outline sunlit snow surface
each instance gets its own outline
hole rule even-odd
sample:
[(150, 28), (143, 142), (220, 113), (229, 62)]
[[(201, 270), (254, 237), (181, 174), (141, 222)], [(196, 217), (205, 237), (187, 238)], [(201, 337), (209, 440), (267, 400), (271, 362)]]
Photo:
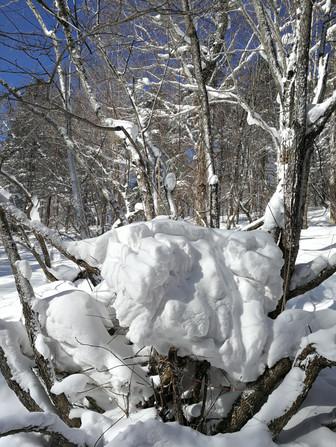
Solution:
[(282, 261), (280, 252), (273, 242), (270, 235), (262, 231), (238, 232), (205, 229), (180, 221), (159, 219), (146, 223), (141, 223), (124, 227), (110, 234), (101, 274), (110, 288), (116, 295), (114, 306), (121, 325), (129, 328), (128, 337), (139, 345), (154, 345), (159, 352), (167, 353), (170, 346), (177, 346), (181, 355), (193, 354), (208, 360), (212, 365), (224, 369), (238, 380), (249, 381), (254, 379), (263, 371), (263, 363), (258, 361), (267, 342), (268, 326), (267, 313), (274, 308), (281, 294), (280, 272)]
[[(326, 336), (336, 323), (334, 290), (334, 276), (313, 291), (289, 302), (289, 309), (274, 324), (265, 316), (274, 306), (281, 292), (280, 268), (281, 259), (269, 236), (261, 232), (246, 233), (206, 230), (183, 223), (159, 219), (151, 223), (137, 224), (108, 233), (99, 238), (72, 244), (71, 250), (102, 268), (103, 282), (93, 291), (84, 281), (75, 285), (62, 280), (52, 285), (44, 285), (43, 275), (29, 255), (24, 256), (30, 263), (37, 300), (35, 306), (45, 333), (38, 339), (36, 347), (45, 356), (51, 356), (58, 366), (75, 373), (55, 384), (54, 393), (64, 392), (75, 399), (97, 383), (109, 383), (120, 393), (118, 406), (123, 405), (130, 369), (125, 367), (122, 360), (131, 356), (143, 344), (153, 344), (164, 353), (172, 343), (178, 347), (180, 353), (197, 355), (224, 369), (237, 379), (249, 380), (257, 376), (267, 363), (270, 367), (281, 356), (295, 353), (300, 346), (313, 341), (322, 346)], [(132, 415), (127, 419), (117, 406), (101, 415), (84, 409), (75, 410), (73, 416), (81, 416), (86, 442), (91, 446), (106, 429), (99, 445), (131, 447), (198, 446), (273, 446), (273, 441), (263, 422), (263, 412), (259, 414), (238, 434), (207, 437), (175, 424), (163, 424), (155, 418), (155, 409), (137, 411), (131, 401)], [(280, 441), (294, 447), (294, 440), (305, 446), (327, 447), (336, 445), (335, 435), (320, 425), (327, 420), (335, 406), (336, 387), (335, 370), (324, 370), (314, 385), (301, 409), (282, 433)], [(327, 224), (327, 217), (321, 210), (310, 213), (311, 228), (303, 231), (299, 262), (306, 262), (321, 254), (332, 253), (336, 244), (336, 228)], [(21, 319), (21, 312), (7, 260), (1, 248), (0, 258), (1, 320), (14, 321)], [(0, 380), (0, 425), (8, 417), (24, 417), (25, 410), (4, 382)], [(22, 434), (0, 440), (0, 446), (27, 447), (45, 445), (36, 435)], [(133, 389), (135, 400), (149, 392), (144, 372), (137, 366)], [(137, 343), (130, 346), (123, 334), (110, 336), (106, 330), (114, 324), (115, 311), (122, 325), (129, 327), (128, 337)], [(73, 266), (56, 262), (53, 268), (66, 280), (74, 276)], [(289, 391), (297, 379), (293, 373), (284, 385)], [(0, 332), (5, 337), (7, 325), (3, 322)], [(32, 382), (31, 387), (37, 395), (41, 393)], [(336, 354), (330, 345), (328, 354), (332, 357)], [(265, 412), (272, 415), (272, 402)], [(32, 378), (24, 373), (22, 377), (27, 380)]]

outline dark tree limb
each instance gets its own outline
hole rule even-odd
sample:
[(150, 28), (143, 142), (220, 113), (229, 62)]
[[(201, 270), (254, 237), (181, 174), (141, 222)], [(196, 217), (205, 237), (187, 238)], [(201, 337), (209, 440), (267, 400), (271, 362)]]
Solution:
[(19, 225), (27, 228), (35, 233), (55, 247), (59, 252), (67, 258), (86, 270), (92, 277), (99, 276), (100, 272), (98, 268), (92, 266), (84, 260), (76, 258), (69, 250), (66, 243), (61, 239), (57, 232), (48, 228), (40, 222), (30, 220), (26, 215), (26, 214), (17, 208), (6, 199), (0, 195), (0, 209), (14, 220)]
[(86, 446), (84, 434), (78, 430), (67, 427), (55, 414), (45, 413), (29, 413), (25, 417), (18, 420), (14, 418), (2, 418), (0, 422), (0, 438), (21, 433), (39, 433), (43, 435), (47, 435), (51, 437), (51, 445), (56, 447), (84, 447)]
[(64, 394), (56, 395), (50, 391), (54, 383), (55, 376), (53, 366), (50, 360), (44, 357), (36, 348), (36, 341), (38, 334), (42, 334), (37, 313), (32, 309), (31, 302), (35, 298), (33, 289), (28, 279), (24, 277), (17, 265), (17, 261), (21, 261), (16, 244), (12, 236), (8, 222), (4, 210), (0, 206), (0, 233), (5, 250), (14, 276), (15, 282), (19, 297), (25, 322), (25, 325), (30, 344), (33, 350), (39, 378), (47, 391), (50, 399), (59, 415), (64, 422), (71, 427), (77, 427), (81, 424), (79, 419), (71, 419), (69, 416), (71, 405)]
[[(274, 320), (281, 312), (284, 308), (286, 304), (289, 300), (307, 292), (317, 287), (336, 272), (336, 264), (331, 263), (327, 262), (327, 266), (321, 269), (318, 273), (314, 273), (314, 275), (309, 275), (305, 282), (301, 281), (296, 285), (288, 290), (285, 299), (283, 296), (278, 303), (276, 309), (269, 313), (268, 316)], [(295, 268), (296, 270), (301, 269), (306, 269), (308, 272), (313, 270), (309, 268), (315, 263), (315, 258), (314, 260), (303, 265), (298, 264)], [(292, 278), (292, 283), (295, 273), (295, 269)]]
[[(317, 287), (336, 272), (336, 265), (329, 265), (323, 269), (315, 276), (311, 278), (304, 284), (300, 284), (294, 288), (289, 291), (288, 296), (288, 300), (302, 294)], [(308, 268), (311, 263), (307, 263)]]
[(39, 412), (43, 411), (31, 396), (30, 393), (23, 389), (17, 381), (13, 379), (13, 374), (11, 369), (8, 363), (6, 355), (4, 351), (0, 345), (0, 369), (1, 373), (5, 380), (8, 386), (16, 395), (20, 401), (28, 411), (33, 412)]
[(292, 364), (289, 358), (280, 359), (272, 368), (267, 368), (263, 374), (254, 382), (249, 383), (246, 390), (241, 394), (235, 402), (230, 412), (227, 417), (220, 421), (216, 428), (216, 433), (229, 433), (238, 431), (258, 412), (266, 401), (268, 397), (275, 389), (290, 370)]
[(298, 367), (305, 372), (304, 386), (302, 391), (298, 395), (296, 399), (284, 414), (272, 420), (268, 425), (269, 429), (273, 433), (274, 437), (278, 435), (290, 420), (297, 412), (307, 396), (308, 393), (321, 370), (327, 367), (331, 367), (336, 365), (336, 362), (329, 360), (318, 353), (313, 345), (306, 346), (297, 358), (294, 364), (294, 367)]
[[(21, 232), (25, 242), (25, 247), (32, 253), (39, 265), (43, 271), (47, 279), (52, 282), (57, 280), (57, 279), (48, 269), (48, 267), (46, 263), (32, 244), (31, 244), (29, 239), (23, 227), (21, 227)], [(45, 240), (41, 237), (39, 238), (44, 241)], [(42, 248), (41, 242), (39, 239), (39, 242)], [(45, 246), (45, 241), (44, 244)]]
[[(311, 343), (303, 349), (296, 359), (293, 365), (291, 361), (287, 358), (279, 360), (272, 368), (268, 368), (255, 382), (248, 384), (246, 389), (235, 402), (228, 416), (219, 423), (216, 428), (216, 432), (226, 433), (239, 431), (252, 417), (256, 415), (274, 391), (280, 384), (292, 368), (300, 368), (304, 373), (303, 387), (298, 392), (296, 399), (286, 407), (286, 411), (273, 419), (268, 421), (264, 421), (268, 426), (274, 437), (278, 435), (290, 420), (297, 412), (302, 404), (321, 370), (327, 367), (336, 366), (336, 362), (330, 360), (319, 354)], [(332, 429), (335, 424), (331, 424)]]

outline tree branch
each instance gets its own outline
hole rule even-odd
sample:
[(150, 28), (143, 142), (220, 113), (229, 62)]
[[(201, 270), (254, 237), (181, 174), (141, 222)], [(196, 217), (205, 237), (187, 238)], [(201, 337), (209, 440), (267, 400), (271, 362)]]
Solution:
[(220, 421), (216, 428), (216, 432), (227, 433), (239, 431), (261, 408), (266, 401), (268, 397), (291, 369), (291, 362), (288, 357), (280, 360), (271, 368), (267, 368), (263, 374), (254, 382), (247, 384), (247, 388), (238, 398), (235, 402), (230, 412), (227, 417)]
[(86, 270), (92, 275), (99, 275), (100, 273), (99, 269), (88, 264), (85, 260), (79, 259), (72, 255), (66, 243), (59, 236), (57, 232), (47, 227), (40, 222), (30, 220), (24, 213), (9, 202), (10, 201), (0, 194), (0, 210), (2, 209), (6, 213), (18, 224), (30, 229), (37, 234), (41, 236), (58, 250), (62, 254), (67, 258)]
[(13, 379), (13, 373), (8, 363), (6, 355), (4, 351), (0, 345), (0, 370), (8, 386), (16, 395), (20, 401), (25, 407), (28, 411), (33, 412), (39, 412), (43, 411), (31, 396), (30, 393), (23, 389), (17, 381)]
[[(298, 392), (296, 399), (288, 406), (284, 414), (279, 415), (269, 422), (268, 426), (274, 436), (277, 436), (282, 430), (293, 416), (297, 412), (307, 396), (308, 393), (321, 370), (325, 368), (335, 366), (336, 362), (328, 360), (328, 359), (318, 353), (313, 345), (306, 346), (297, 358), (294, 364), (294, 368), (298, 368), (304, 375), (304, 379), (302, 383), (302, 387)], [(281, 390), (279, 387), (279, 391), (281, 394)]]
[(23, 432), (35, 432), (51, 436), (60, 443), (56, 446), (63, 447), (82, 447), (86, 446), (84, 433), (77, 429), (68, 427), (59, 417), (54, 414), (48, 413), (31, 413), (20, 418), (16, 417), (16, 418), (9, 417), (5, 418), (1, 418), (0, 425), (0, 438), (11, 435)]
[(336, 272), (336, 254), (328, 258), (320, 255), (308, 263), (296, 265), (291, 281), (290, 289), (288, 295), (288, 300), (315, 288), (331, 276)]

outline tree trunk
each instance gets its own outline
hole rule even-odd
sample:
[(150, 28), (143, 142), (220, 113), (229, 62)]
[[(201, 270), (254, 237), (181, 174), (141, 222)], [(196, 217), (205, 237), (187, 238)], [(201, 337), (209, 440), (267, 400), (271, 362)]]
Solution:
[(336, 119), (335, 113), (331, 121), (331, 126), (330, 149), (330, 165), (329, 186), (330, 210), (330, 223), (336, 224)]
[(17, 261), (21, 261), (16, 244), (12, 236), (8, 222), (4, 211), (0, 207), (0, 233), (2, 240), (14, 277), (22, 308), (27, 333), (33, 352), (39, 375), (48, 394), (50, 399), (62, 420), (68, 425), (74, 427), (78, 427), (81, 422), (77, 419), (70, 419), (69, 414), (71, 407), (65, 395), (54, 395), (50, 390), (54, 382), (54, 373), (50, 360), (42, 356), (36, 348), (35, 344), (37, 336), (41, 331), (39, 323), (38, 316), (32, 308), (31, 303), (34, 298), (34, 292), (30, 283), (22, 274), (20, 270), (17, 266)]
[(298, 10), (297, 27), (296, 68), (296, 74), (290, 69), (287, 74), (287, 79), (284, 86), (285, 92), (283, 99), (281, 118), (281, 139), (280, 160), (282, 164), (282, 178), (284, 194), (284, 227), (281, 233), (281, 247), (284, 258), (284, 265), (282, 274), (284, 281), (284, 291), (283, 302), (286, 302), (290, 282), (294, 269), (299, 247), (300, 237), (304, 216), (313, 140), (309, 142), (306, 137), (307, 117), (307, 82), (309, 59), (310, 38), (312, 14), (312, 3), (301, 0), (301, 10)]
[(204, 155), (207, 174), (208, 196), (207, 204), (205, 208), (209, 210), (209, 226), (219, 228), (220, 220), (220, 209), (218, 193), (218, 178), (216, 174), (214, 157), (212, 131), (211, 126), (211, 114), (207, 90), (203, 75), (200, 45), (198, 37), (191, 14), (191, 10), (189, 0), (182, 0), (182, 4), (185, 15), (186, 33), (190, 40), (192, 58), (194, 69), (194, 74), (198, 90), (197, 91), (201, 112), (200, 120), (201, 126), (201, 136), (204, 147)]

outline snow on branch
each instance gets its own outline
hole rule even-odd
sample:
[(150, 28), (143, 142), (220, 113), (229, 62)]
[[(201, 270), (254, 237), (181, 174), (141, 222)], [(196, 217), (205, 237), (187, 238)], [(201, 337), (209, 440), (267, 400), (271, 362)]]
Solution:
[(336, 89), (332, 95), (327, 98), (326, 100), (321, 103), (313, 105), (309, 110), (307, 116), (307, 136), (314, 135), (318, 135), (335, 109), (336, 109)]
[(253, 221), (242, 228), (242, 231), (251, 231), (259, 228), (263, 226), (264, 222), (264, 216), (263, 216)]
[(269, 395), (278, 385), (290, 370), (291, 366), (291, 361), (287, 357), (277, 362), (272, 368), (266, 369), (264, 373), (254, 382), (249, 384), (249, 386), (239, 397), (234, 403), (230, 412), (217, 426), (217, 430), (222, 433), (227, 433), (239, 431), (250, 419), (254, 415), (259, 411), (266, 401)]
[(228, 91), (220, 91), (208, 86), (207, 87), (208, 94), (210, 99), (219, 99), (225, 101), (231, 102), (233, 101), (237, 104), (241, 106), (247, 113), (247, 122), (250, 126), (255, 125), (259, 127), (269, 134), (276, 148), (279, 146), (280, 142), (279, 134), (276, 128), (268, 125), (261, 115), (252, 109), (246, 101), (239, 94)]
[(86, 436), (81, 430), (68, 427), (57, 415), (49, 413), (41, 413), (33, 412), (23, 416), (16, 415), (16, 417), (2, 417), (0, 421), (0, 438), (11, 435), (23, 432), (35, 432), (52, 436), (58, 440), (60, 446), (75, 447), (82, 447), (86, 446)]
[(290, 286), (289, 299), (302, 294), (318, 286), (336, 272), (336, 253), (330, 256), (320, 255), (308, 263), (300, 264), (296, 266), (292, 277)]
[[(295, 361), (292, 368), (278, 388), (273, 392), (260, 412), (255, 416), (258, 421), (262, 421), (266, 423), (274, 436), (280, 433), (285, 426), (293, 416), (299, 409), (316, 379), (322, 369), (329, 367), (336, 366), (335, 358), (329, 359), (318, 352), (318, 348), (312, 342), (302, 349)], [(328, 331), (319, 331), (322, 332), (330, 332)]]
[(22, 404), (30, 411), (38, 412), (42, 411), (40, 407), (32, 397), (29, 391), (25, 390), (18, 382), (18, 381), (13, 378), (13, 372), (10, 366), (6, 355), (2, 347), (0, 345), (0, 369), (1, 373), (10, 389), (13, 390), (16, 395), (19, 399)]
[(237, 399), (229, 413), (217, 426), (218, 431), (224, 433), (239, 431), (245, 424), (252, 425), (257, 421), (267, 425), (274, 436), (280, 433), (287, 423), (299, 409), (321, 370), (328, 367), (336, 366), (336, 354), (334, 345), (335, 327), (333, 326), (327, 329), (317, 331), (301, 340), (301, 348), (293, 363), (288, 357), (281, 358), (273, 367), (267, 369), (256, 381), (249, 384), (247, 388)]
[[(35, 232), (43, 237), (47, 241), (57, 249), (66, 257), (93, 274), (99, 274), (99, 270), (94, 266), (90, 265), (86, 260), (78, 259), (71, 251), (70, 243), (63, 241), (57, 232), (47, 227), (39, 221), (29, 219), (26, 214), (13, 205), (4, 194), (0, 190), (0, 209), (3, 209), (5, 213), (9, 215), (16, 223), (25, 227)], [(89, 262), (95, 260), (91, 259)]]

